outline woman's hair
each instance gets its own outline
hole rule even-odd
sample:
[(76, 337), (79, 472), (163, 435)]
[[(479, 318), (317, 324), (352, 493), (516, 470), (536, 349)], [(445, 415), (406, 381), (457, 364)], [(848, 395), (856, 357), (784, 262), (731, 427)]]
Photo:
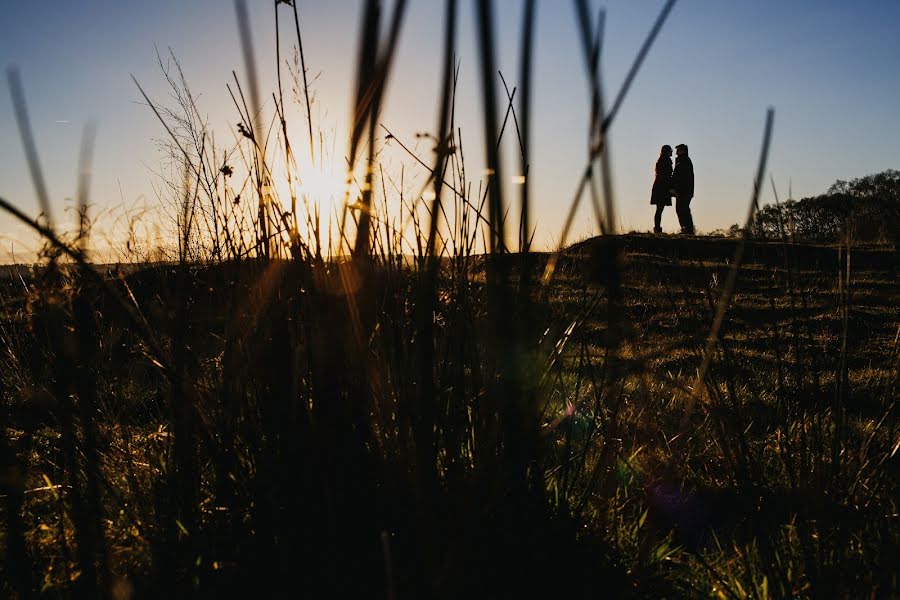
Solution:
[(663, 145), (661, 148), (660, 152), (660, 156), (663, 156), (667, 154), (670, 155), (672, 154), (672, 147), (669, 145)]

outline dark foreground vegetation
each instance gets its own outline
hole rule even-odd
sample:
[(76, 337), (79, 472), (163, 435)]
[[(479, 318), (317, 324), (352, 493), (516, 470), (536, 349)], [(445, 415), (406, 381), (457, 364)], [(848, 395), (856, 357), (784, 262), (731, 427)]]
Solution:
[[(897, 300), (900, 295), (896, 253), (883, 247), (853, 254), (836, 247), (768, 246), (771, 256), (744, 265), (706, 375), (697, 380), (727, 263), (711, 249), (732, 250), (735, 242), (634, 237), (621, 239), (628, 249), (616, 301), (607, 285), (591, 284), (590, 242), (575, 247), (559, 261), (560, 274), (525, 314), (514, 316), (536, 340), (529, 353), (517, 353), (515, 336), (492, 348), (483, 256), (441, 268), (434, 322), (420, 320), (421, 276), (407, 268), (373, 265), (367, 275), (343, 264), (246, 261), (207, 267), (150, 267), (113, 281), (142, 308), (155, 345), (178, 363), (161, 364), (108, 293), (60, 270), (7, 270), (3, 328), (4, 589), (91, 593), (103, 588), (136, 592), (136, 597), (296, 590), (374, 597), (508, 597), (573, 592), (610, 597), (686, 597), (893, 596), (897, 591), (895, 561), (900, 549), (897, 515)], [(514, 356), (520, 364), (497, 365)]]
[[(606, 131), (674, 1), (667, 2), (608, 111), (598, 65), (603, 29), (584, 0), (574, 2), (591, 92), (590, 145), (559, 253), (532, 252), (528, 192), (530, 71), (535, 2), (525, 0), (519, 90), (506, 88), (505, 119), (499, 118), (491, 1), (476, 3), (488, 181), (479, 188), (467, 179), (454, 113), (456, 2), (448, 1), (434, 156), (419, 159), (428, 181), (416, 195), (393, 189), (378, 162), (378, 147), (402, 141), (383, 135), (378, 120), (406, 2), (382, 13), (376, 0), (364, 3), (346, 195), (334, 216), (306, 193), (296, 154), (310, 151), (312, 167), (319, 166), (296, 6), (277, 0), (273, 9), (295, 27), (294, 99), (308, 119), (289, 130), (278, 59), (278, 90), (264, 103), (274, 120), (264, 124), (245, 6), (237, 3), (247, 79), (228, 88), (240, 118), (234, 147), (216, 149), (177, 62), (162, 64), (175, 106), (160, 106), (139, 90), (169, 136), (176, 176), (166, 187), (175, 231), (167, 261), (103, 268), (91, 262), (89, 218), (69, 237), (54, 227), (18, 78), (9, 76), (16, 113), (43, 212), (35, 221), (2, 198), (0, 204), (48, 241), (39, 267), (4, 270), (0, 335), (0, 595), (15, 597), (280, 597), (469, 598), (590, 597), (677, 598), (897, 597), (898, 516), (898, 264), (893, 245), (857, 246), (850, 235), (831, 245), (801, 244), (779, 218), (776, 240), (752, 240), (772, 125), (770, 110), (748, 218), (737, 239), (617, 237)], [(499, 155), (503, 133), (517, 134), (522, 181), (514, 211), (509, 210)], [(602, 237), (565, 248), (576, 205), (589, 196)], [(80, 215), (89, 213), (86, 175), (79, 187)], [(274, 173), (288, 182), (288, 196), (279, 198)], [(309, 134), (307, 144), (292, 143), (294, 130)], [(403, 207), (397, 225), (387, 205)]]

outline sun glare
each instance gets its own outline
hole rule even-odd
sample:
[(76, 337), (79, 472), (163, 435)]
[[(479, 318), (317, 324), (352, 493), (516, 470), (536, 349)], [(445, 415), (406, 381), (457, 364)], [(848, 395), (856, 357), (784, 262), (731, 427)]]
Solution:
[(335, 173), (332, 168), (309, 164), (301, 166), (299, 176), (298, 195), (305, 197), (311, 202), (326, 203), (333, 203), (344, 194), (345, 180), (345, 173)]
[(285, 171), (281, 169), (275, 174), (275, 187), (278, 197), (286, 210), (290, 210), (290, 199), (293, 193), (297, 200), (297, 208), (300, 213), (301, 221), (305, 219), (303, 215), (306, 211), (313, 212), (318, 211), (323, 220), (334, 215), (336, 206), (340, 203), (345, 191), (345, 173), (336, 170), (329, 164), (313, 163), (308, 155), (304, 160), (299, 160), (295, 170), (292, 169), (291, 177), (293, 181), (289, 182)]

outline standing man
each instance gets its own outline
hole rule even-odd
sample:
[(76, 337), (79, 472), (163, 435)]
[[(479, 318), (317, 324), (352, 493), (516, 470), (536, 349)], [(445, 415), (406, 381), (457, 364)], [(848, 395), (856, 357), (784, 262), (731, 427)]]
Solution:
[(672, 193), (676, 199), (676, 211), (683, 234), (691, 235), (695, 233), (690, 207), (690, 203), (694, 193), (694, 175), (692, 162), (688, 155), (688, 146), (680, 143), (676, 148), (676, 157), (674, 171), (672, 177)]

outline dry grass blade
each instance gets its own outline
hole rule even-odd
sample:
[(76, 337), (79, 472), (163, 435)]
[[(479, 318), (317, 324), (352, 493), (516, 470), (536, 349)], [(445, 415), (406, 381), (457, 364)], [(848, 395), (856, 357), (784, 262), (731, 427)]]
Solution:
[[(601, 51), (605, 25), (605, 13), (601, 10), (596, 29), (592, 25), (587, 0), (575, 0), (576, 15), (578, 22), (583, 54), (590, 84), (591, 104), (589, 138), (588, 161), (573, 198), (560, 237), (556, 250), (547, 262), (541, 279), (545, 288), (552, 281), (559, 259), (567, 243), (570, 230), (584, 193), (593, 180), (594, 174), (594, 162), (598, 155), (603, 155), (606, 148), (601, 131), (599, 140), (594, 140), (604, 113), (603, 92), (601, 85), (602, 80), (599, 69)], [(602, 234), (607, 234), (608, 224), (602, 219), (593, 186), (591, 184), (592, 200), (596, 220)], [(607, 197), (608, 205), (613, 205), (610, 179), (605, 177), (605, 185), (610, 188)], [(604, 169), (608, 168), (608, 162), (604, 162)], [(608, 210), (607, 217), (612, 214)]]
[(41, 211), (46, 217), (49, 229), (53, 230), (53, 222), (48, 194), (28, 114), (24, 91), (19, 70), (10, 66), (7, 70), (7, 76), (16, 120), (22, 141), (29, 169)]
[(597, 206), (597, 195), (591, 185), (592, 199), (600, 231), (604, 235), (615, 232), (615, 206), (611, 176), (608, 142), (606, 134), (641, 66), (673, 7), (676, 0), (668, 0), (650, 31), (635, 59), (609, 113), (605, 113), (600, 65), (600, 56), (603, 42), (604, 12), (600, 13), (596, 30), (591, 24), (590, 13), (587, 0), (575, 0), (575, 6), (586, 64), (591, 85), (591, 144), (588, 163), (573, 200), (561, 234), (557, 250), (546, 264), (542, 278), (544, 285), (551, 283), (561, 252), (567, 241), (569, 231), (585, 188), (593, 181), (593, 163), (599, 157), (605, 207), (605, 218), (600, 218)]
[(304, 88), (304, 94), (306, 107), (308, 131), (310, 143), (310, 150), (312, 165), (315, 166), (315, 139), (313, 131), (310, 96), (309, 95), (309, 86), (307, 78), (307, 71), (298, 14), (297, 1), (291, 3), (293, 11), (300, 63)]
[(451, 137), (450, 122), (453, 97), (454, 65), (457, 13), (456, 0), (447, 0), (445, 23), (446, 22), (444, 58), (444, 67), (440, 113), (438, 127), (438, 138), (436, 150), (436, 163), (432, 173), (437, 174), (434, 178), (434, 191), (435, 199), (429, 228), (426, 253), (429, 258), (429, 273), (435, 273), (437, 269), (437, 257), (435, 253), (435, 244), (437, 236), (441, 211), (442, 189), (444, 178), (445, 164), (449, 151)]
[[(413, 210), (429, 185), (433, 185), (433, 180), (437, 176), (432, 168), (426, 163), (384, 125), (382, 123), (381, 127), (392, 141), (397, 143), (409, 157), (426, 170), (427, 178), (422, 187), (420, 193), (415, 196), (414, 204), (406, 216), (400, 230), (405, 230), (415, 214)], [(484, 205), (488, 197), (487, 192), (476, 194), (481, 200), (479, 205), (475, 205), (472, 201), (448, 180), (445, 175), (441, 175), (441, 186), (454, 194), (457, 200), (463, 204), (466, 209), (471, 211), (477, 221), (490, 229), (493, 227), (489, 216), (485, 214)]]
[(555, 251), (547, 262), (542, 277), (542, 283), (546, 286), (551, 282), (557, 266), (559, 258), (565, 248), (566, 242), (584, 191), (590, 179), (590, 165), (585, 173), (580, 179), (579, 185), (575, 193), (560, 236), (560, 240)]
[(760, 158), (756, 175), (754, 179), (754, 186), (747, 218), (740, 240), (736, 247), (722, 292), (716, 304), (716, 310), (713, 322), (710, 329), (703, 357), (692, 391), (685, 408), (684, 419), (685, 425), (701, 393), (719, 337), (719, 333), (726, 313), (729, 307), (734, 290), (745, 247), (750, 234), (754, 216), (759, 208), (758, 200), (766, 168), (774, 120), (774, 108), (769, 108), (767, 112)]
[(395, 4), (389, 32), (383, 50), (379, 49), (379, 39), (381, 4), (380, 0), (368, 0), (363, 21), (357, 69), (357, 90), (348, 158), (348, 173), (338, 234), (342, 240), (345, 236), (346, 218), (349, 207), (350, 186), (364, 135), (368, 132), (368, 161), (359, 205), (360, 209), (356, 237), (352, 251), (354, 256), (364, 258), (368, 255), (370, 235), (372, 185), (374, 174), (375, 130), (386, 85), (389, 78), (407, 5), (406, 0), (400, 0)]
[(237, 21), (240, 37), (242, 53), (249, 87), (252, 114), (255, 119), (249, 123), (253, 128), (251, 133), (255, 133), (259, 128), (260, 110), (261, 106), (257, 70), (249, 17), (245, 0), (235, 0), (235, 6)]
[(677, 0), (668, 0), (661, 11), (640, 49), (631, 66), (622, 85), (602, 123), (602, 130), (606, 132), (617, 114), (642, 64), (649, 52), (653, 44), (675, 4)]
[(492, 4), (489, 0), (479, 0), (477, 4), (477, 19), (481, 72), (481, 78), (483, 113), (485, 122), (484, 133), (487, 168), (489, 175), (488, 185), (489, 203), (489, 218), (491, 222), (491, 235), (489, 239), (489, 252), (493, 254), (505, 251), (505, 228), (503, 222), (503, 210), (502, 177), (500, 173), (500, 154), (497, 146), (498, 130), (496, 108), (496, 92), (493, 77), (496, 72), (495, 64), (493, 30), (494, 26)]
[[(529, 207), (529, 197), (530, 183), (529, 176), (530, 166), (529, 162), (530, 156), (532, 69), (534, 41), (534, 26), (536, 15), (536, 0), (526, 0), (522, 31), (520, 83), (522, 90), (520, 98), (521, 129), (520, 133), (521, 155), (521, 174), (523, 178), (520, 196), (519, 252), (526, 252), (530, 251), (530, 236), (531, 229)], [(523, 281), (527, 282), (529, 275), (527, 269), (523, 276)]]
[(189, 163), (191, 156), (181, 143), (154, 103), (149, 97), (132, 73), (131, 77), (141, 94), (169, 135), (173, 142), (183, 155)]
[(83, 130), (81, 149), (79, 155), (77, 203), (78, 201), (79, 229), (78, 238), (80, 245), (80, 251), (84, 254), (88, 247), (88, 240), (90, 233), (90, 226), (88, 216), (88, 202), (92, 165), (94, 145), (96, 138), (97, 128), (95, 124), (89, 122)]
[[(258, 245), (258, 250), (267, 258), (272, 256), (272, 241), (270, 235), (269, 196), (263, 192), (263, 188), (269, 185), (264, 148), (266, 144), (259, 139), (263, 132), (258, 77), (249, 18), (245, 0), (235, 0), (235, 8), (246, 74), (249, 86), (251, 109), (246, 112), (250, 118), (248, 122), (250, 137), (254, 144), (256, 152), (256, 191), (259, 205), (258, 218), (259, 229), (261, 238)], [(240, 85), (237, 86), (243, 97)]]
[(605, 12), (601, 10), (596, 29), (592, 24), (587, 0), (575, 0), (575, 7), (582, 47), (582, 52), (589, 79), (591, 92), (591, 122), (589, 132), (591, 143), (591, 159), (593, 158), (595, 149), (603, 146), (593, 140), (596, 135), (603, 118), (602, 90), (598, 70), (605, 29)]

